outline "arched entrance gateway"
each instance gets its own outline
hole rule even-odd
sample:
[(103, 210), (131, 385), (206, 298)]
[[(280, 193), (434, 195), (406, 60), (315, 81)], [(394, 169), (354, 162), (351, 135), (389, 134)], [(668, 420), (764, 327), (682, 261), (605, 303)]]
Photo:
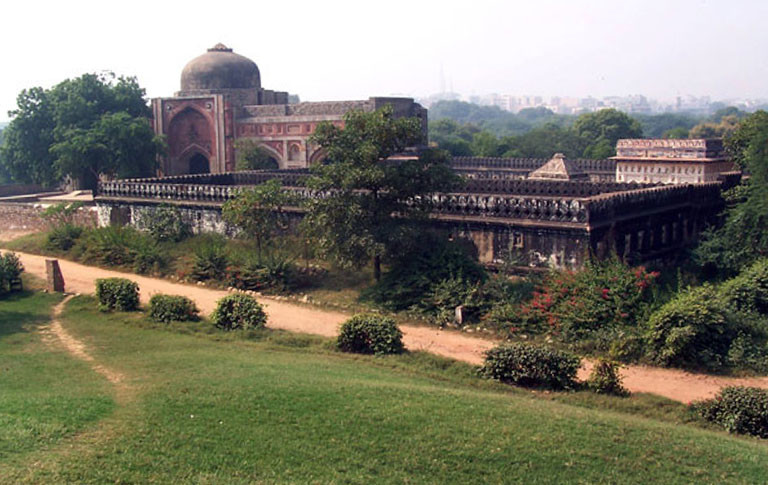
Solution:
[(199, 153), (195, 153), (189, 160), (189, 165), (188, 174), (195, 174), (210, 173), (210, 167), (209, 160), (203, 155)]
[[(390, 105), (397, 117), (419, 117), (426, 137), (426, 110), (410, 98), (385, 97), (327, 102), (289, 102), (288, 92), (262, 88), (259, 68), (254, 61), (238, 54), (225, 45), (217, 44), (188, 63), (182, 71), (179, 90), (175, 96), (153, 99), (152, 104), (155, 132), (166, 137), (168, 148), (163, 167), (164, 175), (178, 175), (203, 171), (220, 173), (236, 169), (241, 148), (237, 143), (248, 140), (250, 145), (268, 147), (270, 160), (266, 157), (253, 167), (261, 168), (302, 169), (321, 162), (324, 156), (310, 140), (320, 120), (328, 121), (340, 127), (344, 125), (343, 114), (352, 110), (372, 111)], [(200, 157), (191, 158), (198, 153), (207, 158), (207, 168)]]

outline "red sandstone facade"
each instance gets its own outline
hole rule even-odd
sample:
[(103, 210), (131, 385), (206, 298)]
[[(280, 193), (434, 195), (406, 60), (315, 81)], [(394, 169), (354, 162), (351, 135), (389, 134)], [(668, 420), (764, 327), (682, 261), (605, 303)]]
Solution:
[(249, 140), (267, 152), (280, 169), (306, 168), (324, 157), (322, 151), (308, 140), (320, 122), (330, 122), (343, 127), (343, 115), (350, 110), (372, 111), (386, 105), (392, 105), (395, 116), (421, 117), (426, 138), (427, 111), (409, 98), (369, 98), (368, 100), (288, 104), (288, 93), (262, 89), (259, 69), (254, 62), (219, 44), (186, 65), (181, 75), (181, 90), (173, 97), (152, 99), (155, 132), (166, 137), (168, 152), (161, 165), (161, 172), (167, 176), (194, 173), (220, 173), (235, 170), (236, 140)]

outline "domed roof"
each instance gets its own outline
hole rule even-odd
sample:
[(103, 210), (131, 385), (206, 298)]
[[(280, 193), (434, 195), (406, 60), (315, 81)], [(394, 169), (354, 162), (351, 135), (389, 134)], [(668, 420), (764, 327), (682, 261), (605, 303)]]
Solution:
[(251, 60), (234, 52), (220, 42), (210, 49), (204, 54), (190, 61), (184, 68), (181, 75), (181, 92), (205, 90), (240, 89), (257, 89), (261, 87), (259, 70), (256, 64)]

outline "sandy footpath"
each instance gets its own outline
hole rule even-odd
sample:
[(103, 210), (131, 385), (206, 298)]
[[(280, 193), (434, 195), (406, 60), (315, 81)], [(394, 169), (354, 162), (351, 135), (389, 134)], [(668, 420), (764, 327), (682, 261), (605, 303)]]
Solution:
[[(665, 369), (640, 366), (627, 366), (622, 371), (625, 386), (633, 392), (646, 392), (661, 395), (671, 399), (687, 402), (712, 396), (722, 387), (729, 385), (744, 385), (768, 388), (768, 377), (754, 378), (735, 378), (696, 374), (674, 369)], [(95, 279), (109, 277), (124, 277), (137, 282), (140, 288), (141, 299), (145, 304), (153, 294), (161, 293), (185, 295), (195, 301), (203, 314), (209, 314), (213, 309), (217, 300), (228, 293), (225, 291), (92, 267), (64, 260), (59, 260), (67, 292), (93, 293)], [(467, 336), (459, 332), (426, 327), (402, 326), (406, 348), (413, 350), (421, 350), (474, 364), (482, 363), (484, 352), (495, 344), (493, 340)], [(336, 335), (339, 325), (350, 315), (343, 313), (261, 297), (259, 301), (264, 305), (268, 318), (268, 327), (331, 337)], [(45, 279), (45, 257), (30, 254), (18, 253), (26, 271)], [(586, 378), (590, 366), (588, 362), (580, 373), (580, 378)]]

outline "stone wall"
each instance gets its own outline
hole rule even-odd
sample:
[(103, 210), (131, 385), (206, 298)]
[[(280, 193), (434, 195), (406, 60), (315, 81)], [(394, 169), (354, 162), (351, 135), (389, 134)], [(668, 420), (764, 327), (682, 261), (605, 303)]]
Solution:
[[(17, 203), (0, 203), (0, 231), (33, 230), (41, 230), (46, 229), (48, 225), (41, 215), (45, 208), (37, 204)], [(75, 222), (79, 225), (90, 227), (94, 227), (98, 225), (98, 220), (96, 207), (89, 206), (80, 208), (75, 216)]]
[[(580, 267), (590, 254), (605, 256), (612, 252), (626, 258), (641, 261), (672, 255), (694, 240), (703, 228), (716, 221), (723, 208), (720, 182), (677, 186), (532, 180), (470, 180), (461, 192), (434, 194), (430, 196), (433, 207), (430, 225), (438, 225), (455, 236), (471, 240), (477, 249), (480, 261), (487, 264), (497, 264), (511, 258), (528, 267)], [(236, 173), (107, 182), (101, 183), (97, 198), (100, 224), (131, 224), (142, 229), (155, 209), (164, 204), (176, 205), (195, 232), (234, 233), (221, 219), (221, 205), (236, 195), (243, 185), (253, 185), (275, 177), (300, 198), (323, 197), (302, 185), (306, 172), (242, 172)], [(301, 217), (301, 209), (293, 208), (297, 218)]]
[[(3, 185), (0, 185), (0, 197), (9, 197), (21, 195), (32, 194), (46, 192), (46, 189), (39, 185), (33, 184), (7, 184)], [(51, 191), (50, 189), (47, 191)]]

